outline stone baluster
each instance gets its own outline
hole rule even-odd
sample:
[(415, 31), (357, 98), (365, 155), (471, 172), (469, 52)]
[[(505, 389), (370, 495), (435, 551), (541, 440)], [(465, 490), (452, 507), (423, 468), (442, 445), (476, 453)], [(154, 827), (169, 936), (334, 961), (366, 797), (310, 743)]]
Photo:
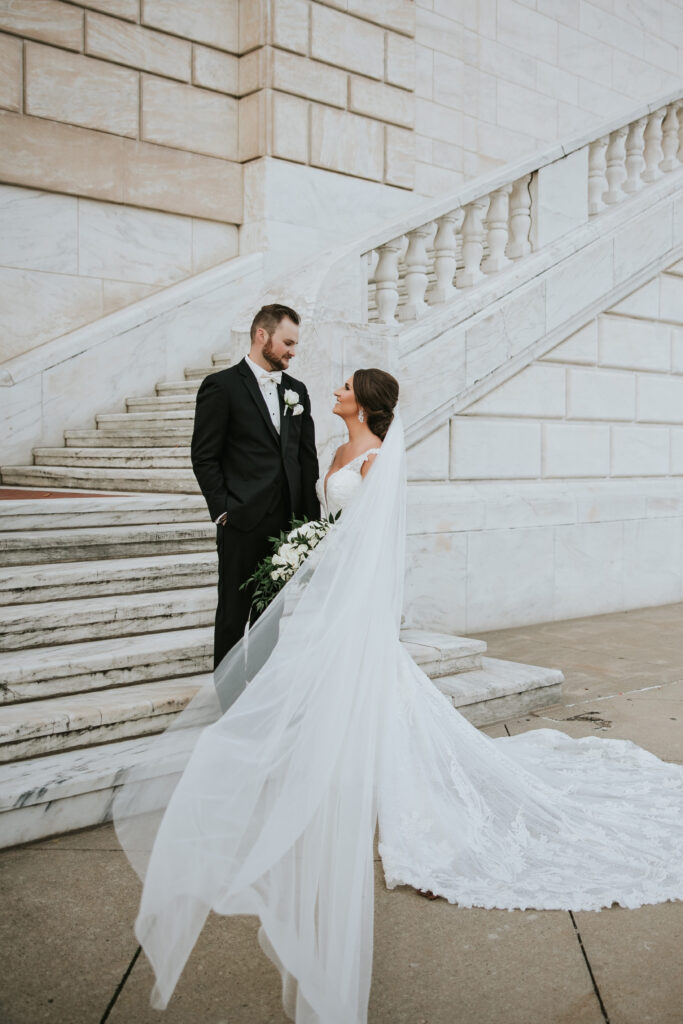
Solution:
[(373, 277), (373, 257), (374, 249), (362, 254), (361, 259), (362, 300), (361, 318), (361, 322), (367, 323), (369, 319), (369, 284)]
[(480, 267), (483, 251), (484, 234), (483, 217), (489, 202), (489, 197), (485, 196), (475, 200), (465, 206), (465, 214), (462, 229), (463, 238), (462, 251), (464, 266), (456, 275), (456, 286), (460, 288), (469, 287), (473, 285), (484, 277)]
[(510, 239), (507, 246), (506, 255), (511, 259), (517, 259), (529, 253), (531, 249), (529, 238), (531, 223), (531, 198), (529, 190), (531, 175), (527, 174), (513, 183), (509, 202), (510, 208)]
[(620, 202), (624, 197), (624, 192), (622, 186), (626, 176), (625, 161), (625, 143), (628, 127), (623, 126), (610, 133), (606, 154), (606, 175), (608, 187), (602, 197), (605, 204), (614, 204)]
[(488, 254), (482, 265), (482, 271), (487, 274), (495, 273), (500, 271), (512, 261), (504, 254), (508, 240), (508, 219), (509, 197), (513, 184), (508, 184), (494, 191), (491, 196), (486, 220), (488, 248)]
[(661, 142), (662, 138), (662, 121), (666, 112), (665, 108), (661, 108), (649, 115), (648, 122), (644, 132), (645, 143), (644, 156), (646, 165), (642, 175), (643, 180), (647, 182), (654, 182), (660, 178), (662, 174), (660, 167), (663, 158), (663, 154)]
[(637, 192), (643, 185), (641, 174), (645, 166), (643, 155), (644, 147), (644, 131), (648, 120), (645, 116), (630, 124), (625, 144), (625, 153), (626, 179), (623, 185), (623, 190), (630, 194)]
[(378, 262), (375, 272), (376, 294), (376, 300), (379, 322), (391, 324), (395, 323), (395, 314), (398, 303), (398, 282), (399, 278), (398, 265), (398, 260), (402, 247), (402, 235), (378, 247)]
[(434, 258), (436, 282), (428, 294), (429, 305), (446, 302), (456, 294), (456, 289), (453, 283), (456, 265), (456, 231), (462, 222), (463, 211), (459, 209), (448, 213), (437, 219), (437, 229), (434, 244), (435, 254)]
[(414, 320), (420, 317), (427, 309), (427, 305), (424, 300), (428, 279), (427, 271), (429, 263), (426, 248), (426, 242), (433, 232), (433, 223), (429, 222), (409, 232), (407, 236), (408, 240), (408, 245), (405, 257), (405, 278), (407, 297), (406, 302), (400, 313), (400, 320), (405, 321)]
[(594, 215), (600, 212), (604, 207), (603, 197), (606, 181), (605, 173), (606, 169), (606, 161), (605, 154), (609, 139), (605, 136), (590, 144), (589, 148), (588, 187), (589, 206), (588, 207), (589, 215)]
[(679, 165), (678, 153), (679, 143), (679, 134), (678, 111), (681, 101), (679, 100), (669, 105), (666, 109), (666, 113), (662, 125), (662, 145), (663, 159), (659, 165), (662, 172), (669, 172), (675, 170)]

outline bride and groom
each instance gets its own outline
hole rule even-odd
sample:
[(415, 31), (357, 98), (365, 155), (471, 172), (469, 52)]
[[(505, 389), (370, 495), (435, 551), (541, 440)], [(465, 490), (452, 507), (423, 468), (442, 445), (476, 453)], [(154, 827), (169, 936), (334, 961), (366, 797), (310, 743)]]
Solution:
[[(155, 971), (154, 1006), (165, 1007), (209, 912), (258, 915), (260, 945), (281, 973), (285, 1011), (300, 1024), (365, 1024), (371, 980), (373, 936), (373, 844), (376, 828), (386, 885), (408, 885), (466, 907), (596, 910), (617, 902), (626, 908), (683, 898), (683, 767), (660, 760), (629, 741), (586, 737), (575, 741), (560, 731), (546, 728), (494, 739), (469, 724), (412, 661), (399, 641), (405, 559), (406, 466), (396, 380), (378, 370), (358, 370), (337, 390), (335, 409), (349, 427), (349, 440), (336, 454), (314, 496), (315, 461), (310, 408), (304, 386), (283, 372), (277, 403), (253, 391), (246, 362), (212, 377), (204, 387), (219, 425), (204, 424), (227, 449), (237, 438), (257, 449), (250, 432), (263, 429), (260, 445), (273, 448), (257, 465), (272, 467), (257, 480), (234, 451), (222, 455), (226, 469), (242, 464), (240, 484), (216, 469), (207, 488), (212, 519), (227, 517), (222, 536), (253, 551), (247, 532), (249, 508), (264, 520), (293, 513), (342, 510), (341, 517), (308, 560), (218, 664), (213, 678), (153, 746), (151, 759), (128, 775), (115, 798), (114, 817), (119, 839), (144, 883), (135, 931)], [(289, 361), (277, 346), (296, 344), (293, 328), (285, 324), (286, 339), (268, 326), (258, 342), (286, 366)], [(287, 413), (284, 388), (296, 392), (303, 411)], [(271, 438), (265, 410), (276, 428)]]
[[(318, 463), (309, 395), (303, 383), (287, 374), (298, 340), (300, 317), (291, 307), (273, 303), (259, 309), (250, 328), (251, 350), (239, 363), (205, 378), (198, 391), (191, 451), (193, 469), (217, 530), (219, 578), (214, 643), (214, 668), (242, 636), (250, 611), (251, 589), (241, 587), (272, 548), (271, 538), (287, 528), (293, 518), (319, 519), (320, 511), (337, 513), (369, 468), (388, 427), (399, 394), (396, 379), (380, 370), (360, 370), (336, 391), (334, 411), (346, 422), (350, 440), (339, 448), (324, 480), (318, 480)], [(329, 499), (325, 492), (327, 479), (334, 474), (331, 492)]]

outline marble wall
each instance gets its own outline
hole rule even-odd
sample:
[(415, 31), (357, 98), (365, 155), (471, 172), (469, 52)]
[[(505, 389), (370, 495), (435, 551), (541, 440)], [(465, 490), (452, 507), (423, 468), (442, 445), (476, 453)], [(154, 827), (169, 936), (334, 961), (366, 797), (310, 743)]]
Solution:
[(660, 480), (575, 482), (571, 484), (533, 482), (411, 485), (409, 499), (406, 591), (404, 611), (408, 625), (465, 635), (481, 631), (683, 601), (683, 478)]
[[(239, 253), (268, 252), (267, 274), (346, 239), (490, 169), (664, 91), (681, 80), (681, 9), (671, 0), (649, 0), (647, 5), (611, 0), (482, 0), (478, 3), (442, 0), (165, 0), (14, 0), (0, 4), (0, 239), (0, 297), (9, 301), (1, 361), (228, 257)], [(52, 217), (67, 230), (64, 242), (55, 243)], [(28, 211), (21, 238), (17, 239), (16, 210)], [(42, 220), (29, 211), (42, 209), (51, 214)]]
[(238, 255), (238, 227), (213, 221), (7, 185), (0, 185), (0, 304), (3, 328), (0, 344), (1, 363), (184, 278)]
[(410, 499), (406, 617), (411, 625), (468, 633), (683, 600), (683, 261), (679, 260), (517, 373), (472, 403), (409, 451)]
[(636, 478), (683, 476), (683, 259), (641, 287), (468, 406), (411, 450), (409, 469), (412, 479), (473, 481)]
[(672, 0), (562, 0), (479, 0), (475, 3), (449, 0), (416, 0), (415, 53), (415, 190), (430, 197), (455, 189), (460, 183), (568, 135), (579, 134), (599, 120), (627, 112), (629, 107), (676, 88), (683, 76), (683, 10)]

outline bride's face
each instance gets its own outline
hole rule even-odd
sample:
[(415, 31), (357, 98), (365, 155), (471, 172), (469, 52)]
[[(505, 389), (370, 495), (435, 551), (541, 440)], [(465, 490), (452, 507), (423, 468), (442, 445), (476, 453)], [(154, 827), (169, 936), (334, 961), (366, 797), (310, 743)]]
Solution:
[(334, 413), (345, 419), (357, 415), (358, 407), (353, 389), (353, 376), (351, 376), (343, 385), (334, 392), (336, 402), (333, 408)]

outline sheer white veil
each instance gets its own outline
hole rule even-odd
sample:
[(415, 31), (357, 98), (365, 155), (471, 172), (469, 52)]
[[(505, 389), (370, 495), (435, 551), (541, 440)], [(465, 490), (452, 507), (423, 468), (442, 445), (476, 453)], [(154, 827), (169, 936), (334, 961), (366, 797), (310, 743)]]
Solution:
[(145, 762), (127, 773), (115, 798), (114, 817), (118, 838), (144, 884), (135, 931), (156, 973), (153, 1005), (165, 1007), (209, 912), (259, 915), (261, 946), (282, 972), (285, 1011), (300, 1024), (365, 1024), (371, 977), (373, 933), (373, 839), (376, 821), (376, 783), (384, 703), (392, 699), (391, 684), (396, 669), (404, 571), (406, 478), (403, 430), (397, 415), (363, 484), (324, 541), (215, 672), (215, 685), (205, 686), (166, 732), (152, 739)]

